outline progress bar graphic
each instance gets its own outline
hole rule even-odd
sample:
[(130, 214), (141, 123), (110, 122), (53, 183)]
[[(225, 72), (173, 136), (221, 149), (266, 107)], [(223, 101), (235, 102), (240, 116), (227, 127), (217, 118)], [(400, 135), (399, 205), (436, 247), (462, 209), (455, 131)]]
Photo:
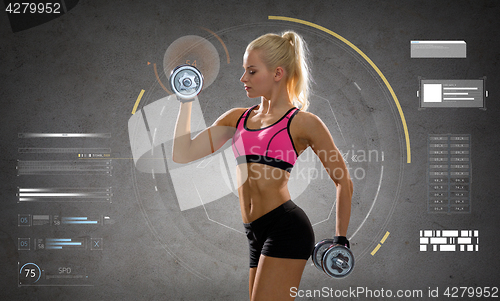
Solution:
[(18, 151), (19, 153), (28, 154), (28, 153), (35, 154), (59, 154), (64, 153), (66, 154), (71, 153), (75, 154), (82, 153), (104, 153), (108, 154), (112, 152), (110, 148), (31, 148), (27, 147), (25, 148), (19, 148)]
[(80, 202), (112, 202), (112, 191), (111, 187), (89, 188), (84, 188), (76, 187), (74, 188), (18, 188), (18, 194), (17, 194), (19, 202), (69, 202), (73, 201)]
[(90, 220), (86, 217), (64, 217), (61, 219), (61, 223), (64, 224), (92, 224), (96, 225), (99, 224), (99, 220)]
[(46, 239), (45, 240), (45, 249), (49, 250), (56, 249), (85, 249), (85, 241), (84, 239), (64, 238), (48, 238)]
[(111, 138), (111, 133), (19, 133), (17, 138)]
[(34, 226), (44, 226), (79, 225), (96, 225), (100, 226), (105, 225), (111, 225), (115, 223), (115, 220), (110, 218), (109, 216), (95, 216), (91, 217), (83, 216), (66, 216), (60, 217), (60, 215), (34, 214), (18, 214), (18, 226), (21, 227), (25, 226), (29, 227)]
[(18, 238), (18, 251), (28, 251), (33, 250), (37, 251), (44, 250), (74, 250), (72, 251), (84, 250), (82, 251), (88, 250), (92, 251), (99, 250), (103, 250), (103, 238), (77, 237), (79, 238), (37, 238), (33, 239), (29, 238)]
[(18, 160), (17, 169), (18, 175), (92, 175), (111, 175), (112, 171), (112, 164), (111, 160), (88, 160), (90, 161), (80, 160), (54, 161), (34, 161)]

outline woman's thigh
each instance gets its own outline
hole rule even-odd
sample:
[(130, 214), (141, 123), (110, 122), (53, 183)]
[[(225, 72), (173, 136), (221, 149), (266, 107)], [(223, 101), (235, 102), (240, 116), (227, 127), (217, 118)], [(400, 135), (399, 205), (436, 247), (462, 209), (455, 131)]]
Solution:
[(275, 301), (284, 300), (294, 300), (291, 296), (291, 288), (293, 287), (298, 288), (307, 260), (299, 259), (278, 258), (261, 255), (259, 261), (253, 282), (253, 286), (251, 289), (251, 300), (256, 300), (260, 301), (265, 300), (271, 300)]

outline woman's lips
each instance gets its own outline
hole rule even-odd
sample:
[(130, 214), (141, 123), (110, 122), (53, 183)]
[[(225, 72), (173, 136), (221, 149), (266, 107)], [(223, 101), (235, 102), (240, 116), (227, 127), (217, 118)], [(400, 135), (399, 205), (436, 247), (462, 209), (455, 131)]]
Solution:
[(247, 90), (247, 91), (252, 88), (245, 86), (245, 90)]

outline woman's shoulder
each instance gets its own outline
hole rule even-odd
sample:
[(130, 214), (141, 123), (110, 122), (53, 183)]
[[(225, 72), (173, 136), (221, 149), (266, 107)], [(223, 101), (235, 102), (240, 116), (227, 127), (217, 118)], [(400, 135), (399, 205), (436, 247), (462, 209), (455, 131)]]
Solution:
[(238, 120), (244, 113), (244, 112), (250, 108), (248, 108), (236, 107), (238, 108), (233, 108), (229, 110), (224, 113), (217, 119), (216, 124), (219, 125), (229, 126), (236, 127), (236, 124)]
[(297, 125), (310, 129), (318, 126), (322, 126), (323, 123), (321, 119), (316, 115), (310, 112), (305, 111), (301, 111), (299, 110), (294, 118), (294, 123)]
[(299, 111), (292, 120), (290, 124), (290, 131), (297, 144), (302, 145), (304, 150), (308, 146), (312, 145), (319, 141), (327, 140), (329, 135), (329, 130), (320, 118), (316, 115), (310, 112)]
[(226, 116), (231, 119), (238, 119), (251, 107), (246, 108), (242, 107), (236, 107), (238, 108), (233, 108), (225, 112), (222, 116)]

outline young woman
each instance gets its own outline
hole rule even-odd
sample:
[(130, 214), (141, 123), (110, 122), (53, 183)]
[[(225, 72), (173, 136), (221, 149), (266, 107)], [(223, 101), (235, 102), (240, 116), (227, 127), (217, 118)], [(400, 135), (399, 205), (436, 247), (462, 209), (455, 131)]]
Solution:
[(260, 103), (249, 108), (234, 108), (223, 114), (209, 127), (192, 139), (190, 131), (191, 102), (181, 103), (175, 131), (173, 150), (173, 161), (180, 163), (187, 163), (211, 154), (232, 138), (234, 151), (237, 162), (238, 190), (242, 217), (250, 247), (249, 293), (251, 300), (291, 300), (290, 289), (299, 285), (304, 268), (314, 246), (314, 233), (310, 222), (304, 212), (291, 201), (287, 185), (290, 171), (298, 157), (306, 148), (311, 147), (336, 185), (337, 198), (335, 235), (338, 241), (344, 241), (349, 223), (353, 188), (347, 168), (326, 126), (316, 115), (307, 112), (309, 87), (309, 71), (307, 63), (307, 48), (302, 38), (294, 32), (286, 32), (281, 35), (266, 34), (249, 43), (243, 58), (244, 73), (240, 79), (249, 98), (260, 97)]

